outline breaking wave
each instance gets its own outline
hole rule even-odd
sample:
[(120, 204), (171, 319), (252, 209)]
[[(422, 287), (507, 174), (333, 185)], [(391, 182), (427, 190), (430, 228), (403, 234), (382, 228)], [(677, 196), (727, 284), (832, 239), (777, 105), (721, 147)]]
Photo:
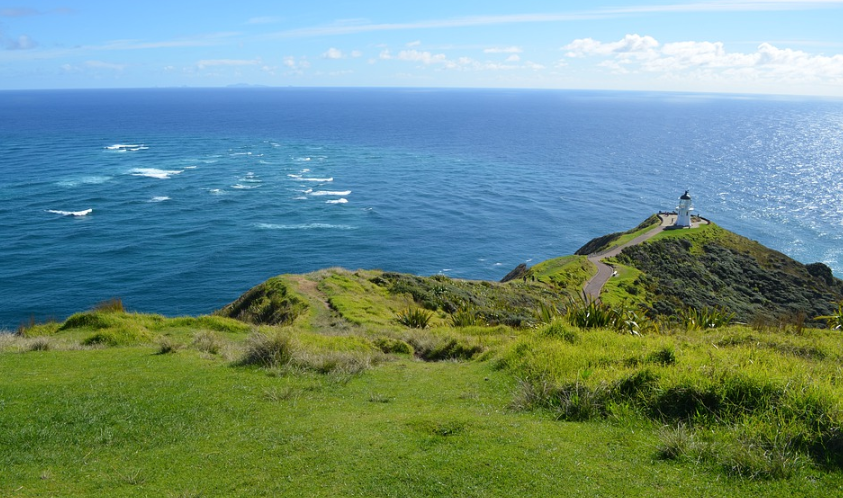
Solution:
[(160, 179), (167, 179), (171, 178), (171, 176), (180, 174), (185, 170), (163, 170), (155, 168), (134, 168), (131, 172), (131, 176), (136, 176)]
[(92, 213), (93, 209), (88, 209), (80, 211), (74, 211), (52, 210), (47, 210), (47, 212), (64, 216), (81, 217), (87, 216), (88, 214)]
[(323, 191), (307, 192), (312, 196), (346, 196), (351, 194), (351, 190), (347, 190), (345, 191)]

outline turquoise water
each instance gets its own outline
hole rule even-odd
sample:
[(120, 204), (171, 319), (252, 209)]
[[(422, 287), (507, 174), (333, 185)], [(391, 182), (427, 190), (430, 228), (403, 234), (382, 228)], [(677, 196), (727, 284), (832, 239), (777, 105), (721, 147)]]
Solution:
[(843, 275), (843, 102), (835, 100), (646, 93), (498, 90), (322, 89), (150, 90), (0, 92), (0, 326), (8, 329), (27, 319), (61, 318), (116, 296), (130, 309), (173, 315), (207, 313), (236, 298), (248, 288), (276, 274), (306, 272), (326, 267), (369, 268), (497, 281), (518, 263), (532, 263), (572, 252), (594, 236), (630, 228), (654, 212), (673, 208), (682, 192), (689, 188), (698, 211), (716, 222), (804, 262), (822, 261)]

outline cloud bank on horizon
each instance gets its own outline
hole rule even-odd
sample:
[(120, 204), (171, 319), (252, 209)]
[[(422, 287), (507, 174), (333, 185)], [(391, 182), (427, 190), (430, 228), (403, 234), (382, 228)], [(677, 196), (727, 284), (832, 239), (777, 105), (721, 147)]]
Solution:
[(601, 1), (559, 12), (559, 2), (535, 1), (458, 6), (436, 0), (417, 6), (397, 5), (389, 7), (366, 0), (345, 7), (334, 4), (283, 5), (267, 0), (240, 3), (190, 0), (173, 5), (122, 6), (79, 0), (69, 6), (49, 1), (32, 1), (29, 6), (0, 6), (0, 89), (159, 87), (168, 86), (222, 86), (241, 83), (271, 86), (369, 86), (549, 88), (755, 93), (843, 96), (843, 32), (838, 25), (843, 16), (843, 0), (708, 0), (649, 4)]

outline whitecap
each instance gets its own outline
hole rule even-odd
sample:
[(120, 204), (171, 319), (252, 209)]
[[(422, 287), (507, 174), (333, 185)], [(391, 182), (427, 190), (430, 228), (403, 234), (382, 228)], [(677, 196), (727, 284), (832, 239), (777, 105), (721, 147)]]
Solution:
[(254, 226), (261, 229), (274, 230), (304, 230), (323, 229), (346, 230), (353, 230), (357, 227), (346, 225), (339, 225), (320, 223), (301, 224), (293, 225), (274, 224), (264, 223), (256, 223)]
[(321, 178), (302, 177), (301, 175), (287, 175), (298, 181), (319, 182), (325, 183), (329, 182), (333, 182), (333, 177)]
[(47, 210), (47, 212), (64, 216), (81, 217), (87, 216), (88, 214), (92, 213), (93, 209), (89, 209), (81, 211), (74, 211), (52, 210)]
[(310, 195), (315, 196), (346, 196), (351, 194), (351, 190), (344, 191), (322, 191), (310, 192)]
[(148, 202), (152, 203), (156, 203), (166, 201), (171, 199), (170, 197), (166, 196), (156, 196), (149, 200)]
[(197, 169), (197, 166), (187, 166), (184, 168), (185, 170), (190, 169)]
[(348, 200), (344, 198), (342, 198), (340, 199), (334, 200), (330, 200), (326, 201), (326, 204), (344, 204), (348, 203)]
[(311, 157), (299, 157), (294, 159), (296, 160), (294, 161), (301, 162), (306, 162), (311, 161)]
[(80, 184), (102, 184), (112, 179), (108, 176), (87, 176), (81, 178), (64, 180), (57, 182), (57, 185), (65, 187), (72, 187), (76, 186)]
[(231, 188), (236, 189), (252, 189), (257, 188), (261, 185), (246, 185), (240, 184), (239, 183), (231, 186)]
[(185, 170), (163, 170), (155, 168), (136, 168), (131, 171), (132, 176), (137, 176), (153, 178), (160, 179), (169, 179), (172, 175), (176, 175), (181, 173)]
[(209, 193), (214, 194), (221, 194), (225, 192), (220, 189), (209, 189)]
[(104, 149), (111, 150), (119, 151), (134, 150), (139, 150), (142, 148), (149, 148), (142, 145), (132, 144), (115, 144), (108, 146), (104, 147)]

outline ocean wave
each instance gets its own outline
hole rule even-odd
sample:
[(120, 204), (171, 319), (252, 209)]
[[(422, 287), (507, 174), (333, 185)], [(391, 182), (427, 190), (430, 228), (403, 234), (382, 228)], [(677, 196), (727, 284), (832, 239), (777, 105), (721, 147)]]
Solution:
[(172, 199), (168, 196), (156, 196), (149, 200), (148, 202), (152, 203), (156, 203), (166, 201)]
[(163, 170), (155, 168), (134, 168), (131, 172), (132, 176), (137, 176), (153, 178), (160, 179), (169, 179), (173, 175), (181, 174), (184, 170)]
[(351, 194), (352, 190), (347, 190), (345, 191), (323, 191), (307, 192), (312, 196), (346, 196)]
[(326, 201), (326, 204), (344, 204), (348, 203), (348, 200), (344, 198), (340, 198), (342, 199), (330, 200)]
[(57, 185), (64, 187), (73, 187), (77, 186), (81, 184), (101, 184), (111, 180), (111, 176), (87, 176), (81, 178), (64, 180), (57, 182)]
[(209, 189), (208, 192), (212, 194), (218, 195), (219, 194), (223, 194), (224, 192), (223, 190), (216, 188), (214, 189)]
[(145, 150), (150, 148), (144, 145), (128, 144), (115, 144), (113, 145), (104, 147), (104, 149), (116, 151), (132, 151)]
[(264, 223), (256, 223), (254, 226), (261, 229), (274, 230), (312, 230), (317, 229), (350, 230), (355, 230), (357, 227), (346, 225), (339, 225), (320, 223), (301, 224), (293, 225), (274, 224)]
[(297, 181), (301, 181), (322, 182), (324, 183), (329, 182), (333, 182), (333, 177), (323, 178), (305, 177), (301, 175), (295, 174), (288, 174), (288, 178), (289, 177)]
[(231, 186), (231, 188), (240, 190), (247, 189), (253, 189), (258, 188), (261, 186), (259, 185), (244, 185), (239, 183)]
[(81, 217), (87, 216), (89, 214), (94, 210), (90, 208), (82, 211), (74, 211), (52, 210), (47, 210), (47, 212), (64, 216)]

